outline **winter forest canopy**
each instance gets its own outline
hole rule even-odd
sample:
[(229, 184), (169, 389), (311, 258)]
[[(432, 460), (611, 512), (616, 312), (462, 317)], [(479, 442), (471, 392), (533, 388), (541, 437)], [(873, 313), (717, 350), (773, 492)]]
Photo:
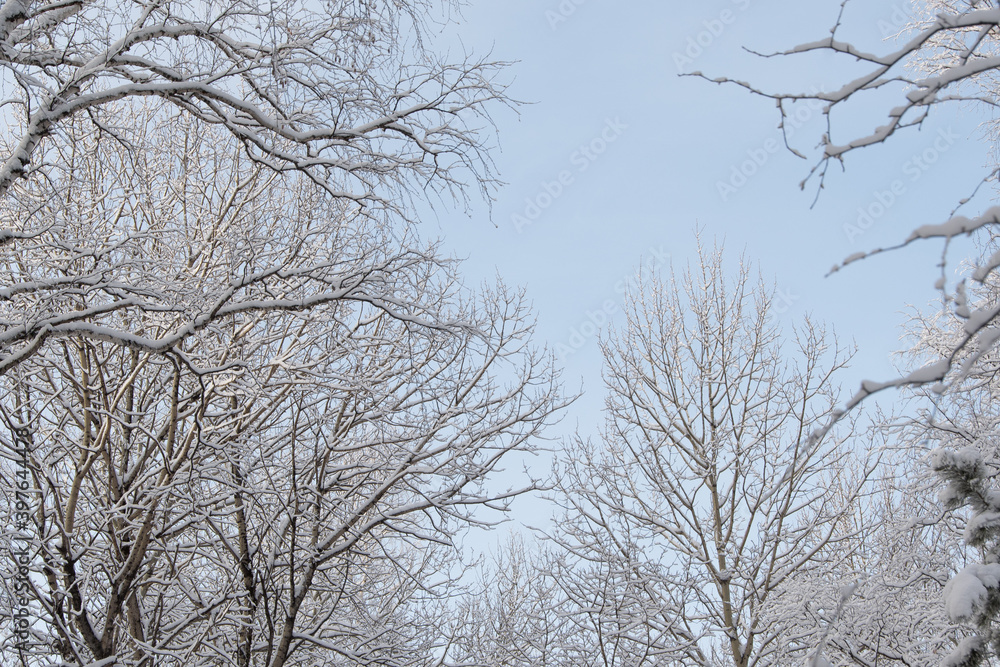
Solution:
[(762, 3), (740, 0), (668, 9), (650, 2), (646, 18), (598, 2), (320, 1), (4, 0), (0, 5), (0, 504), (0, 664), (25, 667), (200, 666), (566, 667), (1000, 665), (1000, 160), (1000, 7), (977, 1)]

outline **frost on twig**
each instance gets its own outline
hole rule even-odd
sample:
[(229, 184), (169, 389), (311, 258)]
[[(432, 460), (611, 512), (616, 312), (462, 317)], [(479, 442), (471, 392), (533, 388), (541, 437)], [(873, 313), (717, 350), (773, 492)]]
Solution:
[[(969, 3), (935, 0), (918, 5), (928, 10), (925, 18), (916, 21), (892, 44), (879, 44), (870, 49), (839, 39), (838, 33), (849, 19), (850, 3), (842, 3), (840, 15), (829, 36), (767, 56), (797, 58), (812, 53), (830, 53), (862, 66), (863, 73), (829, 91), (790, 92), (766, 90), (750, 82), (695, 74), (715, 83), (735, 85), (776, 102), (784, 119), (785, 105), (805, 100), (821, 102), (826, 126), (819, 143), (819, 153), (811, 170), (801, 184), (803, 188), (815, 177), (818, 195), (826, 187), (825, 178), (831, 163), (845, 165), (848, 157), (869, 147), (896, 139), (908, 128), (920, 129), (941, 105), (952, 103), (974, 103), (996, 108), (996, 77), (1000, 70), (1000, 9)], [(890, 388), (942, 382), (960, 358), (968, 359), (968, 352), (979, 354), (996, 344), (996, 308), (975, 310), (962, 303), (961, 286), (955, 294), (949, 294), (944, 275), (949, 244), (956, 237), (996, 233), (1000, 227), (1000, 208), (989, 206), (976, 215), (959, 215), (957, 209), (976, 201), (975, 197), (963, 199), (949, 219), (939, 222), (916, 220), (895, 246), (856, 252), (834, 265), (832, 273), (858, 261), (919, 242), (935, 239), (944, 243), (941, 264), (942, 278), (934, 285), (946, 302), (956, 301), (956, 310), (966, 318), (965, 336), (927, 368), (883, 382), (866, 382), (844, 408), (851, 409), (870, 395)], [(855, 103), (877, 89), (897, 98), (882, 108), (885, 118), (869, 122), (869, 129), (845, 136), (841, 126)], [(967, 281), (986, 282), (1000, 267), (1000, 257), (994, 255), (967, 266)], [(996, 177), (992, 169), (982, 182)]]

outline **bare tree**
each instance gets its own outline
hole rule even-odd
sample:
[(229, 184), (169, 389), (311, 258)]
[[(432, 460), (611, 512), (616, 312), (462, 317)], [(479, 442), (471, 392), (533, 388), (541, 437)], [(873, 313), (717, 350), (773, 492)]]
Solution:
[[(533, 350), (523, 297), (502, 287), (469, 293), (433, 245), (420, 244), (411, 228), (362, 216), (300, 174), (281, 174), (252, 163), (217, 131), (199, 121), (158, 123), (158, 112), (131, 126), (121, 141), (87, 132), (65, 144), (60, 182), (22, 181), (10, 206), (51, 225), (6, 259), (27, 287), (8, 295), (21, 311), (64, 320), (1, 378), (0, 403), (4, 519), (16, 519), (18, 481), (25, 479), (31, 509), (22, 534), (5, 533), (6, 547), (30, 553), (29, 600), (33, 618), (24, 641), (8, 636), (3, 651), (29, 665), (427, 665), (436, 663), (445, 640), (439, 599), (452, 588), (456, 538), (465, 526), (491, 521), (487, 512), (534, 485), (496, 490), (488, 478), (508, 453), (528, 448), (559, 405), (551, 358)], [(17, 598), (18, 576), (6, 579), (7, 601)]]
[[(936, 503), (927, 495), (926, 459), (907, 434), (898, 440), (905, 449), (884, 460), (869, 493), (852, 504), (853, 511), (843, 517), (844, 530), (854, 536), (824, 551), (825, 567), (808, 569), (793, 576), (775, 592), (766, 617), (783, 623), (782, 644), (811, 647), (813, 665), (828, 664), (834, 666), (865, 665), (938, 667), (960, 641), (960, 627), (949, 619), (941, 602), (948, 581), (964, 560), (960, 534), (952, 521), (941, 521)], [(882, 424), (869, 435), (874, 438), (885, 437), (889, 430)], [(833, 496), (844, 491), (832, 487), (829, 491)]]
[[(520, 536), (502, 545), (493, 560), (479, 570), (479, 581), (470, 593), (464, 596), (457, 614), (453, 613), (446, 656), (449, 664), (482, 667), (605, 667), (609, 665), (666, 664), (676, 652), (658, 645), (650, 630), (660, 622), (633, 570), (622, 571), (614, 560), (597, 556), (584, 563), (575, 560), (560, 549), (537, 543), (527, 546)], [(648, 613), (641, 620), (637, 611)]]
[(546, 574), (545, 562), (546, 556), (537, 544), (527, 543), (523, 535), (511, 535), (507, 541), (501, 544), (491, 560), (481, 564), (477, 570), (478, 580), (451, 613), (450, 642), (444, 654), (445, 664), (473, 667), (550, 667), (588, 664), (568, 654), (566, 633), (569, 622), (563, 615), (564, 609), (556, 580)]
[(458, 4), (422, 0), (354, 2), (342, 0), (314, 3), (297, 0), (275, 4), (256, 1), (115, 2), (108, 0), (5, 0), (0, 11), (0, 61), (4, 70), (4, 103), (20, 120), (8, 128), (8, 154), (0, 171), (0, 195), (33, 167), (40, 141), (56, 133), (68, 119), (79, 117), (113, 134), (114, 115), (105, 113), (106, 105), (125, 98), (156, 97), (201, 120), (226, 128), (256, 160), (277, 171), (302, 170), (336, 194), (365, 202), (380, 201), (379, 190), (416, 173), (432, 183), (446, 179), (454, 163), (470, 166), (482, 157), (475, 134), (462, 125), (468, 114), (477, 115), (485, 101), (500, 97), (488, 78), (496, 66), (484, 63), (445, 64), (434, 59), (422, 38), (432, 8), (438, 5), (444, 19)]
[[(981, 553), (957, 573), (946, 587), (947, 609), (952, 620), (971, 623), (976, 628), (949, 656), (947, 665), (974, 665), (1000, 655), (1000, 633), (996, 625), (1000, 572), (997, 568), (997, 536), (990, 522), (998, 509), (994, 501), (996, 465), (991, 402), (1000, 306), (994, 294), (1000, 258), (995, 243), (987, 244), (988, 251), (966, 260), (959, 268), (963, 276), (953, 290), (949, 286), (947, 253), (951, 240), (963, 234), (995, 237), (1000, 209), (980, 193), (998, 174), (995, 168), (960, 201), (948, 220), (914, 227), (896, 248), (932, 238), (944, 241), (940, 277), (936, 285), (946, 309), (920, 326), (923, 335), (912, 358), (924, 364), (922, 368), (886, 383), (865, 383), (847, 405), (855, 406), (872, 393), (888, 387), (912, 386), (934, 406), (921, 415), (938, 447), (932, 465), (945, 485), (941, 497), (949, 509), (969, 508), (966, 541)], [(996, 108), (1000, 11), (991, 2), (930, 0), (915, 4), (919, 19), (900, 37), (899, 46), (880, 55), (867, 48), (839, 40), (837, 34), (851, 7), (845, 1), (830, 36), (783, 52), (789, 56), (812, 52), (830, 52), (864, 63), (869, 71), (832, 92), (801, 94), (771, 93), (746, 83), (738, 84), (776, 101), (783, 120), (791, 104), (804, 100), (821, 100), (829, 124), (821, 142), (823, 154), (809, 175), (818, 177), (821, 188), (829, 166), (866, 147), (889, 141), (908, 128), (919, 128), (941, 105), (959, 103)], [(888, 110), (888, 118), (868, 133), (836, 137), (835, 119), (851, 113), (851, 104), (875, 90), (889, 91), (898, 97)], [(884, 250), (880, 249), (847, 258), (839, 267)], [(975, 207), (980, 210), (960, 216), (958, 210)], [(989, 123), (991, 141), (995, 144), (995, 123)]]
[[(1000, 448), (997, 441), (997, 428), (1000, 418), (996, 407), (1000, 360), (996, 347), (974, 352), (965, 349), (956, 359), (957, 363), (940, 386), (914, 390), (921, 403), (909, 426), (909, 441), (918, 443), (928, 450), (928, 465), (936, 474), (936, 480), (924, 480), (925, 494), (930, 495), (932, 484), (944, 509), (930, 514), (927, 522), (941, 525), (956, 524), (960, 547), (944, 595), (944, 608), (951, 620), (963, 626), (962, 640), (952, 651), (949, 664), (958, 666), (996, 664), (1000, 656), (1000, 631), (998, 622), (1000, 533), (995, 518), (999, 512), (997, 476), (1000, 471)], [(965, 319), (952, 312), (938, 310), (934, 313), (916, 313), (908, 324), (913, 346), (908, 352), (916, 360), (934, 359), (953, 350), (966, 334)], [(980, 310), (994, 308), (1000, 299), (1000, 287), (994, 274), (979, 285), (970, 286), (967, 295), (969, 307)], [(995, 253), (997, 246), (995, 239), (982, 249), (984, 255)]]
[[(941, 293), (943, 308), (918, 327), (923, 334), (912, 357), (924, 366), (887, 382), (866, 382), (846, 406), (852, 407), (883, 388), (909, 386), (932, 406), (918, 416), (938, 448), (931, 463), (944, 485), (940, 496), (949, 510), (968, 509), (965, 539), (973, 555), (946, 585), (946, 607), (952, 621), (970, 623), (975, 629), (958, 644), (945, 663), (953, 667), (974, 665), (1000, 657), (1000, 631), (997, 627), (1000, 592), (998, 537), (994, 523), (997, 511), (994, 388), (1000, 305), (995, 293), (1000, 256), (995, 241), (1000, 212), (985, 184), (996, 180), (998, 170), (994, 168), (959, 201), (947, 220), (909, 225), (910, 231), (893, 247), (857, 253), (835, 266), (834, 270), (869, 256), (930, 239), (943, 241), (941, 275), (935, 286)], [(838, 33), (850, 17), (850, 4), (844, 0), (830, 36), (778, 54), (793, 57), (814, 52), (831, 53), (862, 64), (868, 71), (831, 92), (793, 93), (767, 91), (749, 83), (720, 78), (712, 81), (734, 83), (777, 102), (782, 126), (792, 104), (806, 100), (822, 101), (828, 126), (821, 142), (822, 153), (802, 186), (815, 176), (821, 189), (829, 167), (870, 146), (893, 140), (910, 128), (920, 128), (942, 105), (958, 103), (994, 112), (997, 102), (997, 75), (1000, 70), (1000, 12), (992, 2), (977, 0), (926, 0), (914, 4), (918, 17), (892, 48), (877, 50), (838, 39)], [(844, 135), (839, 124), (875, 89), (896, 97), (870, 131)], [(958, 268), (962, 278), (950, 288), (947, 256), (951, 241), (964, 234), (988, 238), (987, 252), (969, 257)], [(996, 122), (987, 120), (988, 136), (996, 150)]]
[[(135, 149), (125, 162), (155, 159), (133, 137), (136, 126), (156, 122), (194, 122), (215, 130), (212, 140), (241, 147), (240, 168), (257, 175), (259, 188), (266, 174), (298, 174), (324, 188), (339, 216), (376, 221), (412, 220), (414, 197), (467, 197), (471, 189), (488, 193), (494, 182), (487, 146), (488, 103), (506, 103), (502, 88), (493, 83), (499, 64), (469, 60), (451, 65), (434, 56), (423, 34), (436, 5), (446, 17), (456, 7), (450, 2), (246, 2), (146, 2), (5, 0), (0, 10), (0, 78), (6, 131), (0, 137), (0, 244), (9, 268), (49, 236), (65, 235), (64, 222), (38, 208), (26, 211), (18, 202), (29, 193), (40, 207), (49, 199), (67, 197), (68, 176), (87, 155), (78, 139), (89, 134), (92, 141), (131, 143)], [(55, 292), (102, 294), (101, 312), (170, 307), (159, 294), (129, 281), (124, 272), (95, 266), (51, 284), (23, 277), (23, 268), (14, 266), (1, 286), (4, 301), (17, 315), (0, 321), (0, 373), (31, 354), (48, 336), (76, 329), (81, 313), (29, 307), (32, 299), (49, 300)], [(163, 351), (233, 307), (244, 287), (273, 282), (273, 272), (232, 285), (233, 297), (220, 296), (214, 308), (191, 314), (156, 341), (133, 337), (132, 344)], [(92, 236), (82, 235), (74, 251), (105, 257)], [(319, 295), (300, 295), (295, 306), (304, 307)], [(178, 199), (199, 194), (190, 191), (173, 193)], [(108, 194), (117, 202), (121, 190), (112, 188)], [(291, 270), (275, 263), (274, 271)], [(29, 301), (9, 302), (15, 295)]]
[[(797, 644), (787, 639), (796, 619), (772, 615), (774, 599), (788, 582), (807, 573), (829, 573), (826, 555), (847, 543), (855, 533), (845, 522), (877, 459), (851, 438), (850, 428), (826, 432), (818, 442), (809, 435), (835, 412), (837, 395), (832, 378), (848, 359), (817, 324), (807, 321), (790, 343), (782, 338), (773, 320), (772, 291), (753, 281), (745, 263), (731, 282), (725, 279), (721, 251), (700, 254), (700, 263), (679, 279), (651, 279), (637, 287), (626, 310), (627, 322), (604, 341), (607, 422), (601, 447), (580, 440), (569, 447), (556, 477), (566, 514), (554, 536), (577, 571), (591, 574), (576, 579), (578, 615), (596, 617), (591, 626), (595, 654), (627, 644), (633, 647), (616, 658), (592, 664), (643, 665), (683, 664), (752, 666), (800, 661), (820, 642), (817, 634)], [(844, 464), (854, 455), (866, 462), (852, 477)], [(843, 498), (828, 492), (832, 485), (844, 488)]]
[(456, 3), (409, 2), (41, 2), (10, 0), (0, 8), (0, 76), (6, 132), (0, 138), (0, 257), (7, 275), (0, 287), (0, 404), (4, 518), (23, 530), (3, 534), (16, 575), (5, 580), (4, 613), (23, 602), (31, 617), (2, 648), (24, 664), (107, 665), (418, 665), (439, 663), (448, 639), (441, 598), (455, 591), (455, 537), (534, 485), (494, 489), (488, 478), (509, 452), (527, 449), (560, 404), (550, 357), (533, 350), (523, 297), (500, 286), (472, 292), (460, 286), (455, 265), (415, 232), (413, 200), (488, 193), (494, 182), (486, 144), (487, 104), (507, 101), (493, 79), (500, 65), (483, 61), (445, 62), (431, 52), (425, 30), (439, 5), (446, 20)]

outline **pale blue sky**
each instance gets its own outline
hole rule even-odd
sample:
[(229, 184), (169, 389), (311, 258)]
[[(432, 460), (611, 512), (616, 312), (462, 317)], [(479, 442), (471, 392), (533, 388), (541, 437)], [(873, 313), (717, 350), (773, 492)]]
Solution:
[[(576, 11), (554, 24), (560, 0), (471, 1), (463, 24), (448, 31), (474, 52), (517, 62), (510, 70), (512, 96), (535, 104), (496, 113), (502, 151), (495, 156), (505, 186), (494, 203), (492, 225), (484, 205), (477, 205), (471, 220), (458, 213), (439, 211), (440, 223), (424, 227), (428, 234), (441, 233), (450, 252), (470, 258), (463, 269), (471, 284), (500, 274), (508, 283), (526, 286), (538, 316), (538, 342), (555, 347), (581, 341), (573, 337), (606, 302), (622, 303), (616, 284), (665, 251), (681, 266), (693, 255), (695, 225), (702, 226), (705, 239), (724, 238), (733, 260), (742, 249), (791, 301), (784, 317), (789, 323), (808, 313), (834, 326), (844, 342), (855, 341), (860, 349), (846, 388), (853, 391), (862, 378), (885, 379), (893, 372), (888, 354), (899, 347), (899, 313), (907, 303), (924, 305), (933, 300), (938, 244), (859, 262), (829, 279), (823, 277), (831, 266), (854, 252), (900, 241), (914, 225), (941, 221), (982, 175), (988, 158), (973, 113), (957, 109), (890, 143), (849, 157), (846, 174), (834, 173), (814, 209), (815, 182), (800, 192), (798, 185), (813, 163), (774, 148), (780, 140), (775, 104), (731, 86), (720, 86), (692, 77), (678, 77), (677, 56), (695, 55), (687, 69), (752, 80), (776, 89), (833, 87), (860, 70), (845, 61), (822, 57), (761, 60), (741, 48), (772, 51), (826, 36), (839, 8), (839, 1), (718, 0), (703, 3), (564, 1)], [(562, 356), (568, 388), (583, 386), (587, 393), (571, 410), (564, 425), (588, 432), (597, 424), (603, 396), (597, 340), (590, 336), (574, 354)], [(906, 0), (849, 3), (843, 36), (877, 49), (882, 35), (899, 19)], [(896, 199), (863, 235), (851, 237), (843, 227), (857, 221), (859, 207), (869, 207), (898, 180)], [(802, 109), (802, 125), (792, 140), (811, 159), (823, 128), (819, 112)], [(718, 185), (755, 154), (762, 165), (723, 200)], [(874, 127), (885, 119), (881, 112), (842, 129)], [(547, 207), (527, 225), (527, 198)], [(926, 151), (935, 163), (919, 167), (911, 158)], [(579, 148), (592, 143), (603, 154), (587, 157)], [(685, 53), (693, 39), (707, 46)]]

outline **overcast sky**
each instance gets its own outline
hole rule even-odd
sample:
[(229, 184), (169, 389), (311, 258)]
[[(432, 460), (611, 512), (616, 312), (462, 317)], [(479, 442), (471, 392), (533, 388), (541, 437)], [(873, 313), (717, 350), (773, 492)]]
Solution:
[[(886, 379), (894, 372), (888, 355), (899, 347), (901, 312), (907, 304), (925, 305), (933, 301), (939, 245), (928, 245), (857, 263), (826, 279), (830, 267), (854, 252), (900, 242), (915, 225), (943, 221), (983, 174), (988, 157), (974, 111), (955, 108), (890, 143), (849, 157), (846, 173), (832, 173), (814, 208), (815, 180), (803, 191), (797, 186), (813, 165), (824, 124), (817, 110), (803, 107), (791, 142), (810, 159), (797, 158), (782, 147), (775, 104), (733, 86), (720, 86), (678, 73), (697, 71), (749, 80), (775, 90), (832, 89), (863, 70), (848, 61), (822, 57), (762, 59), (743, 49), (770, 52), (829, 35), (840, 1), (720, 0), (696, 3), (644, 1), (623, 4), (600, 0), (472, 0), (462, 24), (448, 33), (475, 53), (512, 61), (510, 95), (529, 103), (517, 113), (496, 111), (502, 150), (496, 156), (501, 178), (507, 183), (494, 204), (491, 223), (485, 206), (477, 205), (471, 218), (444, 209), (424, 230), (442, 235), (450, 252), (469, 258), (463, 271), (472, 283), (499, 275), (510, 284), (526, 286), (538, 316), (538, 341), (559, 350), (568, 388), (584, 387), (586, 394), (571, 410), (564, 426), (593, 432), (602, 402), (601, 361), (591, 320), (621, 320), (621, 284), (641, 265), (655, 265), (667, 255), (681, 267), (694, 255), (694, 229), (701, 226), (705, 240), (724, 239), (733, 261), (743, 249), (788, 302), (781, 319), (788, 325), (807, 313), (834, 326), (844, 342), (854, 340), (860, 349), (851, 374), (844, 377), (852, 393), (862, 378)], [(871, 50), (889, 50), (894, 42), (882, 38), (902, 28), (908, 3), (867, 0), (849, 4), (840, 38), (854, 39)], [(836, 140), (851, 130), (870, 130), (884, 122), (884, 98), (872, 97), (871, 113), (844, 120)], [(859, 208), (877, 214), (859, 226)]]

